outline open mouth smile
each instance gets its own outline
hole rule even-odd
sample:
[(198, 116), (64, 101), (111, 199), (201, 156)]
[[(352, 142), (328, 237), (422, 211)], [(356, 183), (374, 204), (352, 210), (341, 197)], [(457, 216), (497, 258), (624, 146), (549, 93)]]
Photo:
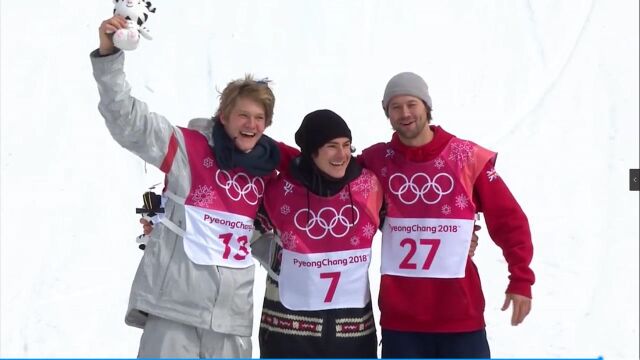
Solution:
[(241, 131), (240, 130), (240, 135), (244, 136), (242, 137), (247, 137), (251, 138), (255, 137), (256, 133), (255, 132)]

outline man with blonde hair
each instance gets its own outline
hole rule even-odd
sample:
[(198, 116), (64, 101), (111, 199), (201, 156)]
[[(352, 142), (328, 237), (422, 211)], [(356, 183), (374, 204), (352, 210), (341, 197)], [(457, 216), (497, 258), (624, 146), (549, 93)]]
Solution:
[(199, 126), (199, 131), (173, 126), (164, 116), (150, 111), (145, 103), (131, 96), (124, 72), (124, 53), (114, 46), (111, 35), (118, 29), (126, 27), (126, 19), (115, 16), (104, 21), (99, 28), (100, 46), (90, 56), (100, 95), (99, 109), (113, 138), (121, 145), (165, 173), (166, 179), (163, 195), (166, 199), (164, 215), (152, 233), (134, 279), (125, 321), (129, 325), (144, 328), (139, 349), (138, 357), (204, 357), (208, 358), (251, 357), (252, 349), (250, 336), (252, 331), (254, 266), (249, 245), (255, 216), (264, 193), (265, 185), (281, 162), (288, 163), (286, 151), (290, 149), (263, 134), (265, 128), (271, 124), (275, 99), (267, 83), (247, 77), (229, 83), (221, 95), (219, 108), (213, 119), (201, 119), (191, 122)]

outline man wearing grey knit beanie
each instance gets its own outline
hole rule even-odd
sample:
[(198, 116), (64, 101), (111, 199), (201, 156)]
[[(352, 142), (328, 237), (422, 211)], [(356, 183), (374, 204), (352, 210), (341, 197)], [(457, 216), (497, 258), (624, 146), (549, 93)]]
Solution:
[(510, 273), (502, 310), (512, 307), (511, 325), (520, 325), (531, 310), (531, 288), (536, 278), (530, 267), (533, 249), (527, 217), (494, 167), (497, 154), (472, 142), (458, 138), (437, 126), (431, 125), (433, 104), (426, 82), (416, 73), (404, 72), (392, 77), (387, 84), (382, 99), (382, 107), (394, 131), (390, 142), (376, 144), (365, 150), (359, 158), (363, 165), (377, 175), (385, 191), (386, 213), (382, 230), (382, 252), (379, 300), (382, 334), (382, 357), (447, 358), (490, 358), (490, 353), (483, 315), (485, 304), (477, 268), (469, 256), (469, 246), (478, 212), (483, 212), (489, 235), (502, 250)]

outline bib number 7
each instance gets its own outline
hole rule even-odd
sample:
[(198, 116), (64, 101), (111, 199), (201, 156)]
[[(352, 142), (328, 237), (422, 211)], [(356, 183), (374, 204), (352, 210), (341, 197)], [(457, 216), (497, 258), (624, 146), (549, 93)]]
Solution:
[(327, 292), (325, 296), (324, 302), (326, 303), (330, 303), (332, 301), (337, 288), (341, 273), (339, 272), (328, 272), (326, 273), (320, 273), (320, 278), (323, 279), (330, 279), (331, 281)]
[(417, 251), (417, 246), (428, 246), (430, 247), (422, 266), (422, 270), (429, 270), (433, 262), (441, 241), (440, 239), (419, 239), (419, 243), (415, 239), (405, 238), (399, 243), (402, 248), (408, 247), (407, 253), (399, 265), (399, 268), (405, 270), (413, 270), (417, 269), (417, 264), (413, 260)]

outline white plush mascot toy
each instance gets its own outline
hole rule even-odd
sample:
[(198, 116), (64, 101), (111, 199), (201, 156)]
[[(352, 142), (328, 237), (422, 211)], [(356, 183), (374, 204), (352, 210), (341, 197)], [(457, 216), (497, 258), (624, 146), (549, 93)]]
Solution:
[(149, 30), (144, 25), (148, 18), (150, 13), (155, 13), (156, 9), (150, 1), (136, 0), (113, 0), (114, 4), (114, 15), (119, 15), (124, 17), (127, 21), (127, 28), (116, 31), (113, 36), (113, 41), (115, 46), (123, 50), (133, 50), (137, 48), (139, 41), (141, 35), (148, 40), (152, 40)]

